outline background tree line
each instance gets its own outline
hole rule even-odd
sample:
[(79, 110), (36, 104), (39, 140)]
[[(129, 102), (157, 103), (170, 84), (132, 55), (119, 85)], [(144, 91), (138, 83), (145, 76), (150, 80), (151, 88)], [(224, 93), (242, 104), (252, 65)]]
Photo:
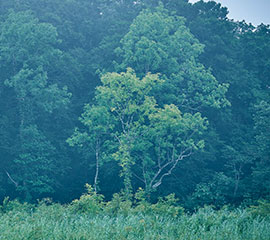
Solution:
[(155, 1), (149, 0), (132, 1), (88, 0), (2, 0), (0, 4), (0, 76), (0, 199), (7, 195), (29, 201), (48, 196), (62, 202), (70, 201), (81, 194), (87, 181), (108, 198), (122, 189), (129, 194), (143, 186), (151, 200), (174, 192), (184, 206), (191, 208), (207, 204), (221, 205), (247, 203), (270, 196), (270, 130), (270, 59), (270, 29), (268, 25), (253, 26), (242, 22), (236, 22), (227, 18), (228, 10), (215, 2), (198, 2), (192, 5), (186, 0)]

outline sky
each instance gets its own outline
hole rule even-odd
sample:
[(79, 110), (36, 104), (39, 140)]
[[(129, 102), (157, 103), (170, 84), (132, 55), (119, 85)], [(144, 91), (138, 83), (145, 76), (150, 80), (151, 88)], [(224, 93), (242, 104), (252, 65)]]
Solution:
[[(221, 3), (223, 7), (224, 6), (227, 7), (229, 11), (228, 18), (233, 19), (237, 21), (241, 21), (244, 20), (248, 23), (251, 23), (256, 26), (262, 23), (266, 24), (270, 24), (270, 0), (214, 0), (217, 2)], [(189, 0), (189, 2), (193, 3), (199, 1), (197, 0)]]

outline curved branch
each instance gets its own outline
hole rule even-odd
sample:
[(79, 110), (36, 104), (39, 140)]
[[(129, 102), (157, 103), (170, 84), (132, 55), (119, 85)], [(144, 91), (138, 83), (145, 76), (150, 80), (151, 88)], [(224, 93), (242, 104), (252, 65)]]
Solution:
[[(162, 184), (162, 181), (165, 176), (167, 176), (171, 175), (173, 169), (177, 166), (178, 162), (187, 157), (191, 155), (192, 154), (192, 150), (190, 149), (188, 149), (186, 150), (180, 154), (176, 160), (173, 160), (168, 162), (160, 168), (156, 174), (153, 178), (150, 184), (150, 187), (154, 189), (155, 188)], [(161, 175), (155, 184), (153, 184), (156, 179), (157, 179), (161, 172), (164, 168), (171, 164), (172, 162), (173, 164), (168, 171)], [(190, 152), (186, 154), (184, 153), (188, 151)]]
[(13, 179), (7, 171), (5, 170), (6, 173), (8, 177), (12, 182), (12, 184), (13, 182), (15, 186), (18, 187), (18, 183), (14, 180)]

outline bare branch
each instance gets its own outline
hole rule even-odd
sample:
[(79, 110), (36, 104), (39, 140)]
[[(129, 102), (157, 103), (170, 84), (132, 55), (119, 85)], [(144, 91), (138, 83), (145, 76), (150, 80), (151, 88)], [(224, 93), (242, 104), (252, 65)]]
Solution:
[(97, 186), (99, 171), (99, 158), (100, 146), (100, 142), (98, 138), (96, 142), (96, 147), (95, 151), (96, 155), (96, 169), (94, 181), (94, 187), (96, 193), (97, 191)]
[(18, 187), (18, 183), (14, 180), (12, 178), (9, 173), (5, 170), (6, 173), (9, 179), (14, 183), (16, 187)]
[(134, 176), (145, 184), (146, 184), (146, 183), (145, 179), (143, 179), (137, 175), (133, 172), (132, 173)]
[[(187, 157), (191, 155), (192, 153), (191, 149), (187, 149), (179, 155), (177, 159), (174, 160), (174, 159), (168, 162), (160, 168), (151, 181), (150, 185), (152, 189), (153, 188), (157, 188), (160, 184), (161, 186), (162, 181), (164, 177), (169, 175), (171, 174), (173, 169), (177, 166), (178, 162)], [(172, 165), (168, 171), (161, 175), (158, 181), (154, 184), (153, 184), (154, 182), (158, 177), (164, 168), (165, 168), (170, 165), (171, 163)], [(190, 152), (186, 154), (184, 153), (188, 151)]]
[(164, 168), (165, 168), (173, 162), (171, 161), (169, 162), (168, 162), (164, 165), (161, 167), (160, 167), (158, 171), (152, 179), (150, 183), (150, 185), (151, 187), (153, 183), (159, 175)]
[(121, 146), (122, 142), (120, 138), (115, 134), (114, 136), (118, 141)]

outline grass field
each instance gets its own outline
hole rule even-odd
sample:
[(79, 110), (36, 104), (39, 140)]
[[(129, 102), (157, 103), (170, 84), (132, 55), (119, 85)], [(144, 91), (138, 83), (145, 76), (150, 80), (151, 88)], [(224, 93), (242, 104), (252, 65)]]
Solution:
[(120, 194), (115, 194), (113, 198), (110, 202), (105, 202), (102, 195), (96, 194), (93, 190), (90, 185), (86, 185), (88, 192), (84, 194), (78, 199), (69, 204), (63, 205), (55, 203), (48, 199), (41, 201), (37, 204), (23, 204), (16, 200), (12, 201), (6, 198), (0, 206), (0, 240), (74, 240), (144, 240), (218, 240), (270, 240), (270, 201), (261, 201), (258, 205), (244, 209), (237, 209), (229, 210), (228, 206), (220, 210), (215, 210), (210, 206), (202, 208), (193, 213), (188, 213), (181, 207), (177, 203), (173, 193), (165, 198), (160, 198), (157, 203), (151, 204), (145, 200), (145, 192), (141, 189), (133, 196), (131, 200)]
[[(118, 212), (111, 211), (112, 206), (106, 205), (104, 209), (96, 208), (93, 209), (93, 202), (88, 201), (88, 206), (92, 204), (90, 211), (83, 209), (81, 205), (78, 209), (78, 203), (83, 200), (76, 200), (78, 201), (68, 205), (50, 204), (43, 202), (35, 206), (27, 204), (20, 204), (16, 201), (5, 203), (0, 214), (0, 240), (38, 239), (55, 240), (62, 240), (66, 239), (73, 240), (95, 240), (102, 239), (107, 240), (142, 239), (163, 240), (167, 239), (200, 240), (270, 240), (270, 222), (269, 218), (260, 216), (254, 216), (251, 211), (238, 209), (230, 211), (228, 209), (214, 210), (210, 207), (201, 208), (195, 214), (189, 214), (179, 211), (178, 214), (172, 214), (172, 208), (165, 202), (159, 205), (160, 214), (156, 210), (157, 206), (149, 208), (154, 205), (148, 205), (148, 210), (145, 211), (146, 204), (142, 205), (137, 209), (123, 202), (122, 206), (118, 205)], [(168, 214), (162, 210), (161, 206), (168, 209)]]

